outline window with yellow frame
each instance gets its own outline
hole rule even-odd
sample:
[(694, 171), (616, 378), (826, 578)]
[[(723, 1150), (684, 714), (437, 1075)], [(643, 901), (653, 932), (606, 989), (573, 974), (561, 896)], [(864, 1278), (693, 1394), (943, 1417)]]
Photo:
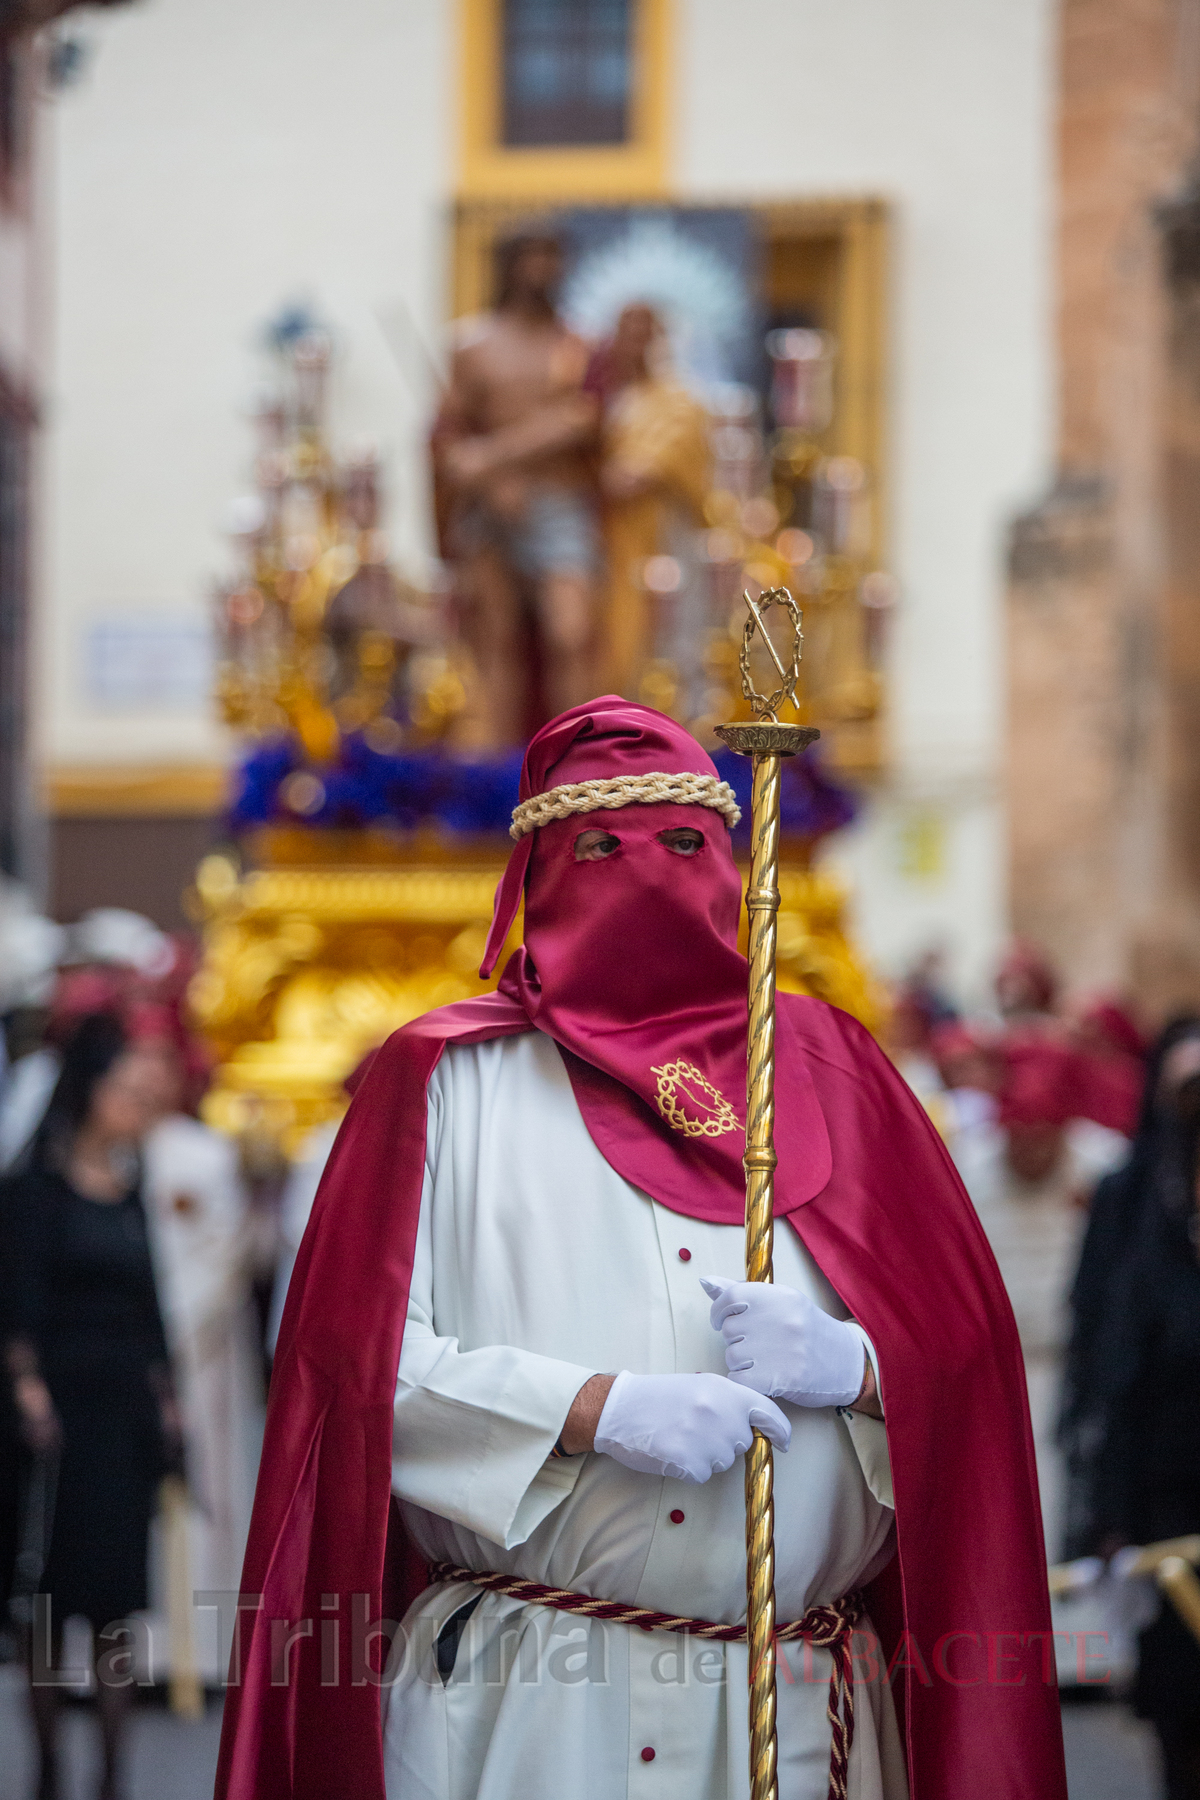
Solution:
[(671, 0), (524, 0), (459, 0), (460, 61), (458, 189), (463, 196), (500, 199), (536, 195), (540, 198), (648, 197), (665, 194), (668, 183), (668, 75), (670, 63)]

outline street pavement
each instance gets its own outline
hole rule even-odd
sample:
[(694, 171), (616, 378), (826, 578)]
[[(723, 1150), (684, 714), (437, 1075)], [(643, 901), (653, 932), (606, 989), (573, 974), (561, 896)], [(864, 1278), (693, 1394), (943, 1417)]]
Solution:
[(1120, 1704), (1105, 1702), (1085, 1704), (1069, 1702), (1062, 1708), (1070, 1800), (1158, 1800), (1161, 1792), (1154, 1735), (1151, 1729)]
[[(211, 1702), (204, 1719), (194, 1723), (176, 1720), (164, 1705), (155, 1703), (139, 1708), (132, 1722), (129, 1800), (211, 1800), (220, 1726), (220, 1702)], [(0, 1668), (0, 1800), (32, 1800), (34, 1757), (24, 1710), (23, 1677), (12, 1664)], [(71, 1704), (64, 1709), (65, 1786), (61, 1800), (94, 1800), (98, 1775), (95, 1723), (87, 1707)]]
[[(1071, 1800), (1158, 1800), (1159, 1792), (1152, 1740), (1146, 1728), (1119, 1705), (1111, 1703), (1069, 1704), (1063, 1710)], [(210, 1800), (220, 1724), (220, 1702), (211, 1701), (205, 1719), (194, 1724), (174, 1719), (163, 1705), (153, 1703), (140, 1708), (133, 1722), (130, 1800)], [(20, 1671), (10, 1665), (0, 1667), (0, 1800), (31, 1800), (33, 1761), (26, 1723)], [(68, 1777), (62, 1800), (93, 1800), (96, 1782), (94, 1722), (84, 1706), (66, 1708), (64, 1739)]]

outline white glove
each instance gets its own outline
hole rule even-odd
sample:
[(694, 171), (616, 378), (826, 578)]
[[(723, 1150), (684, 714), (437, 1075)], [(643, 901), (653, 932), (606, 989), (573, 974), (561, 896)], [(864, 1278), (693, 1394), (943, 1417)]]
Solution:
[(709, 1318), (714, 1329), (721, 1331), (726, 1343), (726, 1361), (730, 1379), (760, 1392), (806, 1407), (848, 1406), (860, 1396), (865, 1373), (865, 1348), (861, 1337), (849, 1324), (834, 1319), (805, 1295), (789, 1286), (701, 1277), (701, 1284), (713, 1302)]
[(748, 1450), (756, 1427), (778, 1448), (787, 1451), (791, 1435), (791, 1423), (773, 1402), (747, 1393), (715, 1373), (644, 1375), (623, 1371), (615, 1377), (597, 1425), (594, 1449), (637, 1471), (699, 1483), (730, 1468), (736, 1457)]

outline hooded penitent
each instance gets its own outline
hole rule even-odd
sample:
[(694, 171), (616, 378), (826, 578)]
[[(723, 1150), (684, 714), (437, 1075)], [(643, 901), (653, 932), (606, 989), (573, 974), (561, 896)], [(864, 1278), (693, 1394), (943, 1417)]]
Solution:
[[(744, 1138), (747, 1037), (747, 966), (736, 945), (742, 885), (728, 844), (737, 804), (697, 742), (674, 721), (623, 701), (602, 699), (556, 720), (533, 740), (526, 761), (514, 830), (524, 831), (502, 885), (483, 971), (488, 972), (503, 943), (524, 887), (526, 940), (505, 968), (499, 991), (517, 1001), (529, 1022), (558, 1042), (590, 1134), (614, 1169), (679, 1212), (717, 1222), (741, 1222), (745, 1206)], [(776, 1145), (780, 1159), (776, 1211), (782, 1213), (823, 1188), (830, 1171), (828, 1139), (806, 1063), (780, 1047)], [(576, 861), (573, 846), (599, 770), (619, 808), (590, 812), (584, 823), (616, 833), (620, 847), (602, 861)], [(704, 842), (686, 861), (663, 846), (661, 835), (675, 827), (698, 831)], [(531, 815), (545, 822), (524, 832)], [(675, 799), (650, 797), (674, 788)]]
[[(529, 745), (514, 826), (517, 845), (500, 888), (484, 972), (492, 968), (525, 892), (525, 942), (506, 967), (498, 993), (429, 1013), (392, 1037), (368, 1067), (333, 1152), (296, 1265), (278, 1344), (262, 1469), (242, 1588), (248, 1596), (235, 1688), (228, 1694), (217, 1794), (239, 1800), (380, 1800), (384, 1794), (378, 1694), (367, 1670), (346, 1654), (330, 1679), (329, 1616), (379, 1616), (390, 1488), (392, 1403), (417, 1226), (425, 1143), (426, 1083), (445, 1047), (542, 1029), (559, 1044), (587, 1130), (613, 1169), (666, 1206), (694, 1217), (733, 1223), (742, 1217), (747, 968), (735, 945), (740, 887), (728, 840), (734, 799), (691, 736), (662, 715), (608, 696), (555, 719)], [(912, 1800), (1062, 1800), (1065, 1790), (1042, 1542), (1021, 1358), (1009, 1307), (979, 1224), (933, 1128), (869, 1035), (851, 1019), (814, 999), (780, 995), (777, 1042), (776, 1204), (873, 1341), (879, 1356), (896, 1501), (898, 1557), (869, 1598), (888, 1645), (898, 1713), (908, 1736)], [(602, 861), (574, 861), (575, 836), (596, 826), (619, 841)], [(685, 825), (703, 840), (686, 859), (667, 851), (659, 834)]]

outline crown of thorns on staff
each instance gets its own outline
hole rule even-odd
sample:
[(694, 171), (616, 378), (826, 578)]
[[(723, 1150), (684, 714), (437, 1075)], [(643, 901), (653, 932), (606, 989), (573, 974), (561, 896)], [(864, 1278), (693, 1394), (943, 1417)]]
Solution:
[(509, 835), (516, 841), (544, 824), (595, 810), (616, 810), (631, 804), (689, 804), (705, 806), (723, 815), (730, 830), (735, 828), (742, 815), (731, 785), (715, 776), (685, 772), (676, 774), (652, 772), (559, 785), (518, 805), (513, 812)]

